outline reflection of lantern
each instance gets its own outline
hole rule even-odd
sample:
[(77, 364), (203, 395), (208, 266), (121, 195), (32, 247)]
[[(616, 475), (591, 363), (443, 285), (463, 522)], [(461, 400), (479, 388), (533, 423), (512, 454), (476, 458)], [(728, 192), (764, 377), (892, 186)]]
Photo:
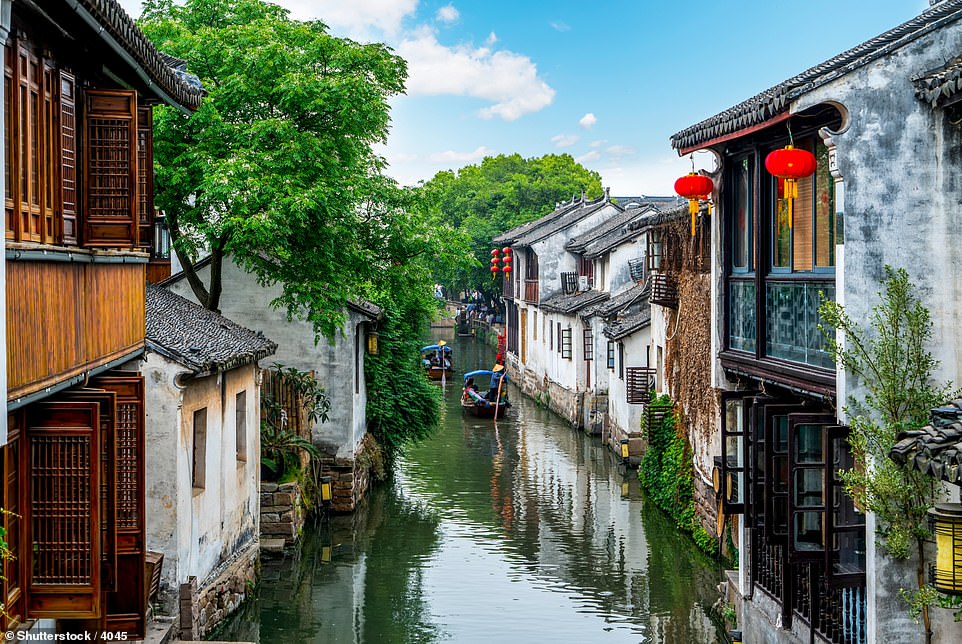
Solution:
[(504, 273), (511, 273), (512, 269), (511, 265), (510, 264), (506, 264), (502, 269)]
[(962, 595), (962, 504), (944, 504), (936, 504), (936, 506), (928, 510), (929, 527), (935, 535), (936, 543), (936, 563), (929, 566), (930, 584), (936, 589), (947, 594)]
[(784, 148), (772, 151), (766, 156), (765, 167), (770, 174), (784, 181), (779, 193), (787, 201), (788, 225), (791, 230), (793, 223), (793, 199), (798, 197), (797, 180), (809, 176), (815, 172), (817, 164), (815, 156), (806, 150), (796, 148), (789, 144)]
[(692, 172), (687, 175), (676, 180), (674, 187), (677, 194), (689, 200), (689, 208), (691, 216), (691, 233), (694, 238), (695, 235), (695, 220), (699, 207), (699, 199), (712, 193), (714, 185), (712, 181), (709, 177)]

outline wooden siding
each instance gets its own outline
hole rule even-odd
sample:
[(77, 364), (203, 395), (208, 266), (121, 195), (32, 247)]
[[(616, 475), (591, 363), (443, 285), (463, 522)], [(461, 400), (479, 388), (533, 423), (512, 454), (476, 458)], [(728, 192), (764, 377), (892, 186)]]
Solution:
[(146, 278), (148, 282), (155, 284), (171, 276), (171, 264), (170, 259), (160, 259), (152, 258), (147, 266)]
[(17, 399), (120, 357), (143, 346), (145, 331), (145, 264), (122, 264), (7, 261), (7, 364), (8, 400)]

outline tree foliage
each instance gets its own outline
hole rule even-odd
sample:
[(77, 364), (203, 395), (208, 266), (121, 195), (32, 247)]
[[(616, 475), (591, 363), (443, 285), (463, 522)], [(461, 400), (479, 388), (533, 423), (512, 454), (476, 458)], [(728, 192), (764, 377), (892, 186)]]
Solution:
[[(846, 408), (851, 432), (849, 440), (856, 463), (856, 468), (840, 473), (846, 489), (861, 509), (875, 513), (881, 548), (899, 560), (918, 555), (918, 589), (924, 591), (925, 558), (922, 544), (930, 536), (926, 521), (927, 512), (935, 502), (936, 486), (933, 478), (892, 460), (888, 456), (900, 432), (921, 428), (927, 421), (931, 409), (958, 395), (949, 384), (936, 384), (933, 375), (939, 363), (927, 348), (934, 335), (929, 312), (914, 293), (906, 270), (886, 267), (878, 304), (873, 308), (866, 327), (851, 317), (843, 306), (833, 301), (824, 301), (819, 311), (824, 324), (821, 328), (836, 359), (861, 387), (858, 398), (850, 397)], [(835, 330), (840, 330), (842, 341), (836, 340)], [(926, 631), (931, 632), (925, 611)]]
[(421, 185), (419, 191), (425, 214), (434, 222), (452, 227), (469, 240), (472, 260), (468, 270), (462, 265), (450, 267), (440, 266), (434, 271), (436, 280), (454, 290), (484, 286), (481, 290), (490, 295), (497, 291), (488, 268), (492, 237), (517, 226), (544, 216), (553, 210), (556, 203), (584, 193), (594, 199), (602, 194), (600, 175), (581, 166), (569, 155), (550, 155), (526, 159), (517, 154), (484, 158), (480, 164), (466, 166), (456, 171), (440, 171), (429, 181)]
[[(181, 5), (169, 0), (147, 0), (139, 25), (160, 50), (187, 61), (187, 70), (199, 76), (208, 94), (197, 112), (188, 117), (165, 106), (155, 110), (156, 203), (167, 215), (175, 245), (197, 298), (211, 310), (218, 307), (220, 263), (228, 254), (265, 283), (279, 283), (284, 291), (274, 304), (313, 322), (316, 331), (332, 337), (342, 321), (345, 302), (360, 293), (361, 286), (398, 260), (393, 241), (411, 232), (398, 187), (382, 174), (383, 163), (371, 146), (386, 139), (390, 121), (388, 99), (403, 91), (407, 64), (382, 44), (363, 44), (331, 36), (323, 23), (291, 20), (286, 9), (258, 0), (188, 0)], [(192, 263), (201, 251), (210, 253), (212, 280), (206, 285), (197, 280)]]

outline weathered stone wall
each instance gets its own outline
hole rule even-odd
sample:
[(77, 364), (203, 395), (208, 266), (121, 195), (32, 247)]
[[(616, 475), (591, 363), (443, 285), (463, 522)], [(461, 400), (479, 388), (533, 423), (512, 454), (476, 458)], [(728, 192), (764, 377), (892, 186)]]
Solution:
[(282, 484), (263, 482), (260, 487), (260, 535), (265, 538), (277, 539), (284, 538), (285, 545), (290, 545), (298, 540), (304, 522), (303, 498), (300, 486), (297, 482), (290, 482)]
[(353, 512), (370, 487), (373, 466), (378, 460), (377, 447), (372, 438), (368, 436), (362, 441), (354, 458), (350, 459), (344, 458), (325, 457), (321, 459), (320, 476), (330, 476), (332, 480), (332, 502), (330, 510), (338, 513)]
[(188, 582), (180, 586), (180, 625), (179, 636), (181, 640), (199, 640), (212, 631), (226, 618), (244, 602), (248, 588), (257, 580), (258, 558), (259, 550), (257, 541), (252, 541), (247, 548), (215, 570), (213, 575), (199, 587), (196, 577), (190, 577)]
[[(586, 392), (575, 392), (567, 389), (545, 376), (540, 378), (531, 370), (525, 370), (521, 382), (522, 393), (543, 404), (567, 421), (575, 428), (582, 428), (584, 416), (583, 407)], [(516, 374), (509, 374), (513, 377)]]

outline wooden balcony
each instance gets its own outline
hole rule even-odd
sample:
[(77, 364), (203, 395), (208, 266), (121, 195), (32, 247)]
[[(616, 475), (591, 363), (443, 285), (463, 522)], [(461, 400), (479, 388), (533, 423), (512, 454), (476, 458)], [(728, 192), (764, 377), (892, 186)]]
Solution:
[(53, 251), (48, 254), (62, 261), (32, 261), (37, 258), (6, 260), (7, 363), (8, 400), (14, 400), (46, 388), (122, 357), (144, 346), (145, 330), (145, 257), (112, 253), (100, 258), (82, 252), (64, 253)]
[(678, 299), (677, 284), (674, 278), (664, 274), (652, 274), (650, 302), (654, 304), (672, 308), (676, 308), (678, 304)]
[(515, 283), (516, 281), (512, 273), (503, 274), (503, 288), (502, 293), (505, 298), (513, 299), (515, 296)]
[(533, 303), (537, 304), (539, 301), (539, 281), (536, 279), (525, 279), (524, 284), (524, 302)]

